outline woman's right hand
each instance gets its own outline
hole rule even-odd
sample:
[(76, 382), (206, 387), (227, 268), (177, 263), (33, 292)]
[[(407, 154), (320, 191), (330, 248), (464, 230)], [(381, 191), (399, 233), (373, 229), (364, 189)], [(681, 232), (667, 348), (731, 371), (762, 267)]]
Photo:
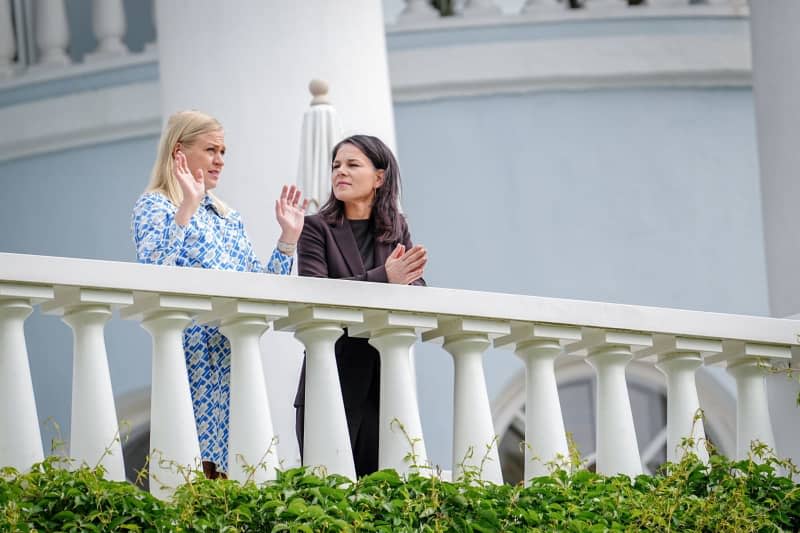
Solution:
[(404, 244), (398, 244), (385, 262), (385, 266), (388, 282), (390, 283), (407, 285), (415, 281), (423, 276), (424, 268), (427, 262), (427, 251), (420, 245), (416, 245), (406, 251)]
[(183, 194), (183, 200), (176, 213), (176, 221), (179, 225), (183, 226), (187, 225), (199, 206), (205, 194), (205, 188), (204, 177), (202, 169), (197, 169), (194, 176), (189, 169), (186, 156), (182, 151), (178, 150), (173, 159), (174, 163), (174, 173)]

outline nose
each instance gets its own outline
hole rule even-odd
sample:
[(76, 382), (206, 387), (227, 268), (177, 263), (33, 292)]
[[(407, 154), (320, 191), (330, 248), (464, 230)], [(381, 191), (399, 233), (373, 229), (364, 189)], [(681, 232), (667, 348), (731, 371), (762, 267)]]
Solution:
[(217, 165), (222, 166), (224, 165), (224, 159), (222, 154), (218, 152), (215, 155), (213, 162)]

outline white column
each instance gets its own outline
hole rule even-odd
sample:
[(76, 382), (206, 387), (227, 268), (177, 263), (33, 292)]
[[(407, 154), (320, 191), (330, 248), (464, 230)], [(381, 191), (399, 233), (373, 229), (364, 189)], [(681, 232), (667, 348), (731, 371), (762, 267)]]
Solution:
[(33, 310), (28, 299), (1, 299), (0, 307), (0, 466), (11, 466), (21, 471), (27, 471), (32, 464), (43, 460), (44, 455), (30, 371), (24, 331), (24, 322)]
[(751, 444), (756, 440), (775, 450), (775, 441), (769, 411), (765, 378), (766, 372), (762, 365), (767, 364), (765, 360), (754, 358), (743, 358), (729, 362), (727, 371), (735, 378), (737, 389), (737, 459), (745, 459), (749, 457)]
[(614, 475), (620, 473), (633, 477), (642, 473), (641, 462), (625, 375), (625, 369), (632, 356), (631, 350), (626, 346), (612, 346), (592, 348), (585, 360), (595, 369), (597, 377), (597, 415), (596, 460), (597, 472), (606, 475)]
[(702, 418), (697, 417), (700, 408), (695, 378), (696, 371), (702, 364), (702, 359), (699, 353), (693, 352), (677, 352), (661, 356), (655, 367), (665, 374), (667, 382), (667, 460), (673, 462), (680, 461), (684, 454), (684, 450), (681, 446), (682, 440), (690, 436), (693, 440), (693, 445), (687, 450), (696, 454), (702, 462), (708, 462), (708, 453), (705, 444), (705, 432)]
[(304, 441), (303, 464), (311, 466), (323, 465), (328, 473), (340, 474), (354, 480), (356, 475), (334, 349), (335, 342), (343, 333), (343, 328), (337, 324), (322, 323), (306, 325), (295, 331), (295, 337), (302, 342), (306, 350)]
[(411, 349), (417, 339), (414, 329), (386, 329), (376, 332), (368, 342), (379, 350), (381, 359), (379, 433), (379, 469), (392, 468), (402, 474), (412, 471), (412, 465), (426, 466), (428, 461), (415, 390), (414, 377), (411, 366)]
[(61, 319), (73, 329), (73, 368), (70, 449), (70, 457), (89, 465), (102, 464), (106, 470), (108, 480), (125, 481), (125, 470), (105, 343), (103, 329), (112, 314), (109, 305), (89, 305), (75, 308), (67, 312)]
[(499, 484), (503, 482), (499, 459), (497, 438), (493, 426), (483, 367), (483, 353), (490, 345), (488, 335), (474, 334), (445, 338), (444, 349), (454, 357), (454, 412), (453, 461), (454, 480), (459, 478), (469, 471), (478, 471), (481, 479)]
[(233, 318), (223, 323), (220, 330), (231, 342), (230, 412), (228, 476), (241, 482), (252, 480), (257, 483), (275, 479), (275, 469), (279, 467), (279, 461), (276, 436), (274, 431), (264, 375), (259, 344), (261, 336), (268, 328), (269, 324), (266, 318), (254, 316)]
[(201, 456), (193, 409), (183, 346), (183, 330), (191, 321), (191, 315), (186, 311), (156, 311), (146, 316), (140, 325), (151, 334), (153, 350), (152, 363), (150, 448), (150, 489), (152, 494), (163, 499), (169, 498), (178, 485), (184, 483), (184, 477), (178, 468), (199, 469)]
[(64, 0), (37, 0), (35, 7), (35, 22), (36, 42), (40, 53), (38, 64), (46, 66), (64, 66), (70, 64), (71, 60), (66, 52), (70, 37)]
[(90, 61), (128, 54), (129, 50), (123, 41), (126, 30), (126, 23), (122, 0), (92, 0), (92, 27), (99, 46), (92, 53), (86, 54), (85, 60)]
[(462, 11), (462, 15), (466, 17), (497, 16), (501, 14), (500, 8), (496, 5), (494, 0), (467, 0)]
[(397, 18), (397, 24), (403, 24), (414, 23), (418, 22), (438, 20), (441, 16), (438, 10), (431, 6), (428, 0), (406, 0), (406, 6)]
[(566, 459), (569, 453), (555, 375), (554, 361), (561, 352), (561, 347), (557, 340), (534, 340), (517, 344), (515, 353), (526, 362), (526, 392), (525, 471), (524, 478), (527, 484), (531, 478), (550, 474), (547, 463), (559, 458)]
[(14, 60), (16, 53), (16, 43), (11, 10), (11, 0), (0, 0), (0, 79), (13, 75), (14, 71)]

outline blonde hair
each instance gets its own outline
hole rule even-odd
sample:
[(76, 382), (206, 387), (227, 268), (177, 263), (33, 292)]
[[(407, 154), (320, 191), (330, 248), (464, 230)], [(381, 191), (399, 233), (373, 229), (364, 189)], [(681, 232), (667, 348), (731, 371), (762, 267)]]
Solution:
[[(199, 111), (190, 110), (174, 113), (168, 120), (167, 125), (160, 139), (158, 148), (157, 157), (152, 169), (150, 180), (145, 192), (159, 192), (169, 199), (175, 206), (179, 206), (183, 199), (183, 194), (174, 172), (173, 151), (178, 142), (189, 147), (201, 135), (222, 130), (222, 125), (214, 118)], [(212, 193), (208, 192), (213, 204), (219, 213), (225, 218), (231, 209)]]

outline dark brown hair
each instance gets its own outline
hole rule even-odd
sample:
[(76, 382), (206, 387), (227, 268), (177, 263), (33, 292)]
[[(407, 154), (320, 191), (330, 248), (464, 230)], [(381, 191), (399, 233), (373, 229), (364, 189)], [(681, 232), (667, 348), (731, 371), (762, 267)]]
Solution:
[[(366, 135), (353, 135), (341, 141), (333, 148), (331, 160), (333, 162), (339, 149), (346, 144), (352, 145), (359, 149), (371, 162), (375, 168), (384, 171), (384, 183), (376, 189), (370, 217), (370, 221), (377, 240), (381, 242), (392, 242), (402, 239), (402, 226), (403, 218), (399, 211), (399, 197), (401, 185), (399, 168), (396, 158), (388, 147), (377, 137)], [(339, 224), (343, 222), (344, 216), (344, 203), (336, 199), (331, 189), (331, 194), (319, 212), (322, 218), (330, 224)]]

